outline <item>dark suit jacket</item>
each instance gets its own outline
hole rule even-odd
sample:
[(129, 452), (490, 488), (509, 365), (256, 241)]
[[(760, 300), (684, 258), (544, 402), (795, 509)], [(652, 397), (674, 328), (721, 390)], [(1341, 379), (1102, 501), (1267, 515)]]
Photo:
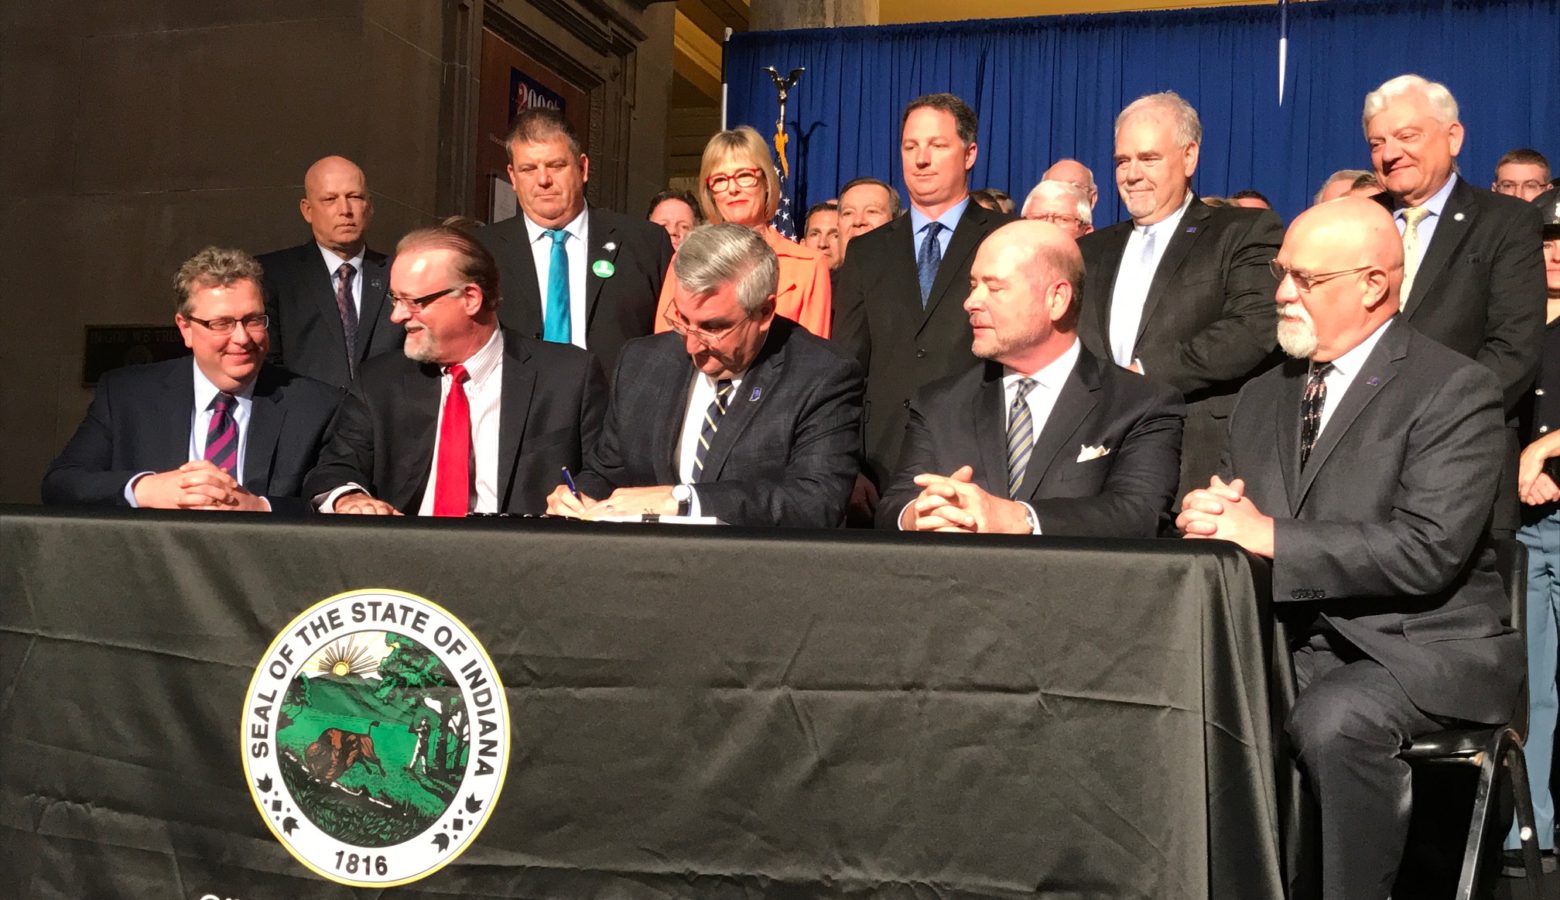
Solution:
[[(546, 343), (504, 331), (498, 470), (500, 512), (537, 515), (545, 511), (547, 495), (560, 480), (560, 467), (580, 468), (584, 449), (596, 441), (606, 402), (606, 382), (598, 364), (588, 352), (567, 345)], [(305, 496), (312, 498), (353, 482), (408, 515), (417, 515), (432, 467), (440, 401), (440, 367), (394, 354), (368, 361), (341, 405), (319, 463), (304, 481)]]
[[(1276, 284), (1268, 267), (1282, 243), (1283, 226), (1274, 212), (1231, 207), (1210, 207), (1194, 197), (1165, 250), (1149, 287), (1134, 352), (1149, 378), (1170, 384), (1186, 396), (1187, 410), (1177, 500), (1192, 488), (1205, 487), (1217, 468), (1225, 445), (1227, 419), (1238, 390), (1247, 379), (1276, 361)], [(1078, 331), (1086, 346), (1102, 359), (1111, 359), (1109, 335), (1110, 309), (1118, 270), (1133, 224), (1129, 219), (1079, 239), (1086, 270), (1083, 311)]]
[[(188, 462), (194, 395), (193, 361), (188, 356), (110, 371), (100, 379), (88, 413), (67, 445), (48, 468), (41, 487), (45, 504), (82, 504), (127, 506), (123, 490), (131, 478), (142, 472), (162, 473)], [(279, 366), (265, 364), (257, 378), (246, 436), (242, 484), (246, 489), (271, 501), (273, 511), (303, 513), (308, 508), (300, 498), (304, 476), (314, 464), (341, 396), (341, 390), (295, 374)]]
[(1400, 319), (1389, 326), (1345, 394), (1328, 402), (1337, 403), (1304, 468), (1299, 465), (1300, 401), (1308, 371), (1305, 361), (1290, 361), (1246, 385), (1231, 418), (1230, 454), (1224, 476), (1245, 478), (1247, 497), (1275, 520), (1272, 590), (1282, 615), (1298, 624), (1297, 641), (1318, 618), (1391, 672), (1417, 707), (1432, 714), (1490, 723), (1508, 721), (1524, 674), (1521, 636), (1502, 626), (1497, 611), (1508, 606), (1492, 548), (1486, 537), (1496, 493), (1497, 468), (1490, 463), (1502, 447), (1504, 428), (1499, 387), (1491, 372), (1423, 336)]
[[(776, 315), (765, 344), (745, 375), (707, 451), (702, 481), (695, 486), (701, 513), (734, 525), (832, 527), (840, 524), (859, 466), (862, 377), (855, 362), (793, 322)], [(614, 376), (611, 407), (599, 441), (576, 485), (582, 492), (601, 500), (617, 487), (673, 485), (681, 481), (675, 456), (695, 369), (677, 334), (667, 333), (630, 342), (625, 348)]]
[[(1402, 315), (1423, 334), (1492, 369), (1501, 386), (1505, 411), (1510, 415), (1535, 377), (1545, 323), (1545, 274), (1542, 253), (1542, 228), (1539, 210), (1529, 203), (1470, 185), (1465, 179), (1457, 178), (1423, 256)], [(1376, 197), (1390, 212), (1393, 199), (1384, 193)]]
[[(1051, 412), (1037, 433), (1018, 499), (1033, 505), (1044, 535), (1153, 538), (1165, 524), (1178, 481), (1184, 402), (1177, 391), (1104, 361), (1083, 349)], [(975, 483), (998, 497), (1007, 497), (1007, 410), (1000, 364), (987, 362), (957, 376), (937, 381), (921, 389), (912, 404), (903, 455), (892, 489), (886, 493), (877, 513), (880, 528), (896, 529), (902, 509), (920, 494), (913, 477), (928, 472), (946, 475), (965, 464), (973, 465)], [(1105, 447), (1108, 454), (1080, 461), (1085, 448)]]
[(973, 336), (962, 304), (968, 295), (970, 270), (976, 250), (987, 235), (1014, 217), (985, 209), (970, 201), (951, 237), (923, 312), (916, 263), (916, 242), (908, 213), (852, 240), (839, 273), (834, 302), (833, 340), (856, 357), (867, 377), (865, 414), (865, 472), (881, 490), (886, 488), (899, 458), (911, 397), (917, 389), (934, 380), (961, 372), (978, 361), (970, 351)]
[[(343, 327), (336, 303), (333, 277), (324, 264), (318, 244), (311, 240), (299, 246), (258, 256), (265, 274), (263, 288), (270, 322), (270, 362), (281, 364), (300, 374), (345, 389), (350, 382)], [(355, 353), (356, 364), (384, 352), (399, 350), (404, 341), (404, 330), (389, 321), (390, 308), (387, 301), (390, 261), (385, 255), (367, 249), (360, 275), (363, 281)]]
[[(673, 255), (669, 236), (659, 225), (592, 206), (588, 214), (589, 253), (587, 257), (586, 346), (610, 372), (626, 340), (653, 333), (659, 295)], [(500, 271), (500, 288), (504, 299), (499, 312), (504, 326), (523, 335), (539, 339), (543, 332), (542, 301), (537, 274), (523, 214), (479, 229), (475, 236), (496, 258)], [(594, 265), (603, 259), (614, 267), (610, 277), (596, 275)]]

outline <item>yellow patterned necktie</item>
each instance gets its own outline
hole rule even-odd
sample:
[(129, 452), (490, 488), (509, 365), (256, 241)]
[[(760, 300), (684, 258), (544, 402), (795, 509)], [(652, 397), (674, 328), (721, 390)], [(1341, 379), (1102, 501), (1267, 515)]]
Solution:
[(1416, 206), (1403, 209), (1405, 226), (1402, 236), (1404, 252), (1404, 275), (1400, 295), (1400, 310), (1406, 307), (1420, 261), (1419, 238), (1418, 226), (1430, 212), (1426, 207)]

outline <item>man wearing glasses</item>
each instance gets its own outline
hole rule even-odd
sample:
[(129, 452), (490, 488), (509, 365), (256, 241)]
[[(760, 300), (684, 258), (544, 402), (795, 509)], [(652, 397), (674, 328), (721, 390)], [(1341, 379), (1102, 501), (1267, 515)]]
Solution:
[(1046, 221), (1061, 229), (1075, 240), (1093, 231), (1092, 220), (1092, 210), (1087, 191), (1072, 184), (1060, 181), (1042, 180), (1031, 191), (1026, 198), (1021, 210), (1023, 219)]
[(1486, 532), (1497, 494), (1498, 467), (1489, 464), (1503, 446), (1505, 426), (1498, 380), (1490, 371), (1419, 333), (1399, 312), (1404, 254), (1392, 217), (1371, 198), (1344, 198), (1314, 206), (1294, 222), (1275, 261), (1279, 344), (1291, 359), (1246, 384), (1230, 417), (1230, 449), (1221, 473), (1185, 497), (1177, 524), (1188, 538), (1230, 540), (1270, 560), (1275, 614), (1287, 623), (1298, 693), (1285, 728), (1321, 809), (1321, 889), (1325, 897), (1386, 897), (1402, 858), (1410, 817), (1410, 770), (1398, 752), (1419, 735), (1464, 723), (1508, 723), (1524, 676), (1522, 638), (1498, 620), (1506, 596)]
[(340, 390), (265, 363), (270, 341), (258, 263), (242, 251), (208, 247), (184, 263), (173, 280), (178, 304), (175, 322), (194, 357), (116, 370), (103, 375), (84, 421), (44, 476), (43, 502), (182, 509), (303, 512), (306, 508), (299, 496), (303, 476), (315, 462), (340, 396)]
[(723, 224), (698, 227), (683, 240), (673, 264), (674, 292), (666, 319), (671, 331), (628, 343), (617, 366), (611, 404), (600, 438), (574, 485), (559, 485), (548, 499), (548, 512), (579, 517), (657, 515), (701, 515), (744, 526), (834, 527), (840, 524), (859, 465), (863, 382), (859, 365), (827, 342), (774, 312), (778, 277), (777, 257), (760, 235), (741, 225)]
[(375, 515), (465, 516), (470, 513), (540, 514), (561, 466), (579, 467), (585, 449), (596, 439), (605, 405), (605, 380), (595, 359), (580, 348), (528, 338), (499, 327), (500, 282), (496, 263), (480, 243), (462, 230), (440, 226), (411, 232), (399, 242), (390, 277), (391, 321), (405, 330), (404, 352), (369, 359), (343, 402), (318, 465), (305, 479), (305, 492), (323, 512)]

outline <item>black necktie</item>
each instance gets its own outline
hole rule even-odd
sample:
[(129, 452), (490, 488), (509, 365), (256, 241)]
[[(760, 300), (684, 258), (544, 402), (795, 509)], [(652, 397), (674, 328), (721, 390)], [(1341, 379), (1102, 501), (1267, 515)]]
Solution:
[(1330, 362), (1311, 366), (1302, 398), (1301, 409), (1301, 460), (1302, 468), (1306, 463), (1310, 453), (1321, 431), (1321, 418), (1326, 399), (1326, 388), (1325, 377), (1334, 368)]

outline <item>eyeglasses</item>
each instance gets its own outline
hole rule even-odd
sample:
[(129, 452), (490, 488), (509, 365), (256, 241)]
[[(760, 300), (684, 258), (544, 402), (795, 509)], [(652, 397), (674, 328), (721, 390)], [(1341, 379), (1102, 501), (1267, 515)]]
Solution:
[(724, 328), (714, 331), (707, 331), (694, 327), (679, 317), (674, 317), (673, 313), (669, 311), (663, 314), (663, 319), (672, 331), (683, 337), (693, 337), (708, 346), (712, 346), (731, 334), (748, 319), (744, 319)]
[(1083, 225), (1083, 220), (1079, 217), (1063, 214), (1055, 214), (1047, 213), (1028, 216), (1030, 220), (1047, 222), (1064, 228), (1075, 229)]
[(706, 185), (710, 191), (717, 193), (726, 190), (733, 181), (740, 188), (746, 189), (756, 187), (760, 181), (760, 171), (754, 167), (737, 171), (729, 175), (723, 173), (714, 175), (707, 179)]
[(416, 312), (422, 310), (436, 300), (446, 295), (463, 289), (467, 284), (461, 284), (415, 298), (401, 298), (391, 294), (387, 295), (393, 312), (398, 308), (404, 306), (411, 312)]
[(231, 334), (241, 322), (246, 332), (253, 333), (265, 332), (268, 328), (269, 316), (265, 314), (256, 314), (237, 319), (230, 317), (221, 317), (208, 320), (189, 315), (183, 317), (189, 321), (199, 324), (216, 335), (223, 336)]
[(1345, 275), (1356, 273), (1370, 269), (1375, 267), (1370, 265), (1324, 273), (1308, 273), (1304, 271), (1288, 268), (1275, 259), (1270, 261), (1269, 266), (1271, 272), (1280, 283), (1286, 278), (1292, 278), (1298, 291), (1302, 293), (1309, 293), (1314, 286), (1328, 280)]
[(1519, 182), (1506, 180), (1496, 181), (1496, 192), (1511, 195), (1520, 192), (1538, 192), (1548, 187), (1548, 183), (1534, 180)]

